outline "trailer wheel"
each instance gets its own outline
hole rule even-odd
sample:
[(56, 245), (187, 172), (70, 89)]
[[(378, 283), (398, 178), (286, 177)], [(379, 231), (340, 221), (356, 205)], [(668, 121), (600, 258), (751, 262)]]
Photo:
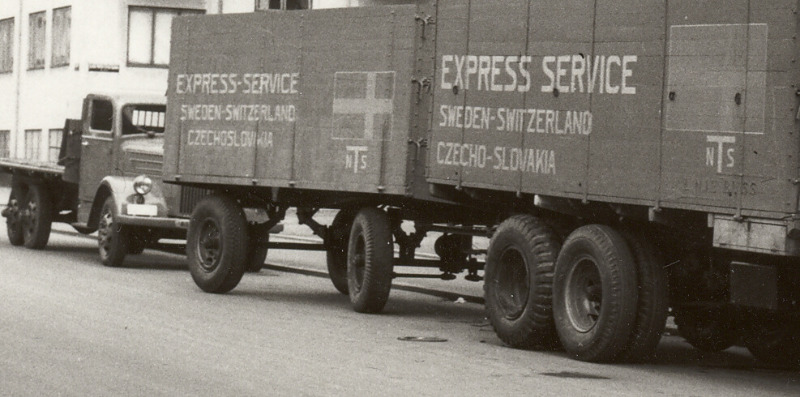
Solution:
[(245, 271), (247, 235), (247, 224), (243, 211), (236, 201), (226, 196), (214, 195), (202, 199), (195, 208), (192, 214), (187, 235), (187, 254), (188, 266), (193, 279), (198, 287), (205, 292), (214, 293), (225, 293), (233, 289), (240, 281)]
[(25, 195), (22, 184), (15, 184), (12, 188), (9, 198), (8, 204), (4, 214), (6, 217), (7, 233), (10, 243), (15, 246), (20, 246), (24, 244), (25, 240), (23, 229), (22, 212), (22, 208), (24, 201)]
[(46, 187), (41, 185), (29, 185), (28, 191), (22, 209), (22, 224), (24, 243), (25, 247), (32, 249), (41, 249), (45, 247), (49, 239), (52, 224), (53, 208), (52, 201)]
[(651, 359), (664, 331), (669, 307), (668, 296), (669, 292), (668, 280), (661, 257), (654, 246), (645, 239), (636, 235), (631, 231), (626, 231), (622, 234), (628, 244), (636, 264), (638, 283), (638, 299), (636, 319), (630, 341), (619, 358), (624, 361), (643, 361)]
[(269, 230), (264, 230), (264, 228), (259, 225), (254, 225), (249, 228), (248, 253), (246, 259), (246, 271), (252, 273), (260, 272), (266, 260), (269, 246)]
[(679, 334), (690, 344), (697, 349), (706, 352), (718, 352), (733, 346), (739, 338), (739, 334), (736, 329), (730, 311), (721, 307), (711, 308), (680, 308), (674, 311), (674, 318)]
[(553, 323), (552, 306), (552, 288), (554, 263), (560, 248), (560, 243), (551, 229), (538, 219), (527, 215), (516, 215), (502, 222), (491, 239), (488, 250), (484, 275), (485, 305), (488, 318), (497, 335), (505, 344), (517, 348), (535, 348), (540, 349), (557, 347), (557, 339)]
[(787, 369), (795, 369), (800, 368), (800, 319), (789, 319), (767, 318), (762, 321), (755, 321), (745, 342), (747, 348), (755, 358), (769, 365)]
[(118, 223), (117, 219), (116, 206), (113, 197), (109, 197), (105, 200), (101, 210), (98, 225), (98, 248), (101, 261), (103, 265), (110, 267), (117, 267), (122, 265), (125, 257), (129, 252), (130, 244), (132, 236), (130, 229)]
[(326, 255), (327, 267), (330, 279), (336, 289), (343, 294), (348, 295), (347, 255), (349, 235), (356, 212), (349, 209), (343, 209), (338, 212), (328, 229), (325, 243), (326, 245)]
[(347, 259), (348, 289), (351, 302), (355, 311), (363, 313), (376, 313), (382, 310), (386, 303), (390, 292), (393, 275), (393, 244), (389, 218), (385, 212), (375, 208), (365, 208), (360, 210), (354, 219), (349, 239)]
[(636, 317), (637, 306), (636, 269), (632, 255), (623, 237), (610, 227), (599, 225), (587, 225), (579, 228), (572, 232), (565, 242), (556, 262), (553, 306), (556, 329), (562, 344), (567, 353), (581, 361), (604, 362), (615, 359), (630, 339)]

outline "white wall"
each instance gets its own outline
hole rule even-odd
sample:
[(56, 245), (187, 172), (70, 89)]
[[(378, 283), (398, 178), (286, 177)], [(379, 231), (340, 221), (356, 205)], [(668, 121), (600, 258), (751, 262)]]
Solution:
[[(167, 85), (167, 69), (155, 67), (128, 67), (127, 59), (128, 6), (204, 9), (209, 13), (218, 13), (219, 5), (224, 4), (223, 11), (249, 3), (249, 11), (253, 10), (253, 0), (126, 0), (0, 0), (0, 20), (13, 16), (15, 26), (14, 73), (0, 74), (0, 130), (11, 130), (11, 156), (21, 157), (25, 156), (24, 131), (30, 129), (41, 130), (39, 160), (47, 160), (48, 130), (62, 128), (65, 118), (79, 118), (83, 97), (90, 92), (108, 92), (131, 91), (165, 94)], [(51, 68), (52, 9), (71, 5), (71, 28), (70, 65)], [(47, 22), (44, 69), (28, 70), (28, 14), (45, 10)], [(90, 70), (96, 66), (117, 70), (112, 73)]]

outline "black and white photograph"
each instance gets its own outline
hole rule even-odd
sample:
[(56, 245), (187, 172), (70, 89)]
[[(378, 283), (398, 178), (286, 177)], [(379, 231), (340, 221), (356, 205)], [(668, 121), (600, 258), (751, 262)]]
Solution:
[(0, 396), (800, 396), (800, 0), (0, 0), (0, 210), (6, 231), (0, 237)]

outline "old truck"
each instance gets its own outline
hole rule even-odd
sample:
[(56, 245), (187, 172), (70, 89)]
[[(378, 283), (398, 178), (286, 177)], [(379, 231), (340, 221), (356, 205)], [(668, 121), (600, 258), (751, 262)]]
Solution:
[[(446, 280), (465, 270), (469, 279), (484, 279), (486, 313), (498, 337), (511, 347), (561, 348), (577, 359), (595, 362), (644, 359), (652, 354), (671, 314), (682, 336), (699, 349), (715, 351), (742, 343), (760, 360), (797, 367), (800, 360), (800, 128), (798, 113), (800, 85), (798, 1), (715, 0), (702, 2), (686, 0), (514, 0), (504, 1), (452, 0), (366, 8), (182, 17), (173, 26), (165, 144), (165, 180), (183, 188), (210, 191), (192, 211), (186, 248), (194, 282), (206, 292), (223, 293), (236, 287), (248, 262), (248, 247), (257, 236), (245, 213), (264, 213), (263, 228), (282, 219), (288, 207), (297, 207), (300, 220), (325, 238), (331, 280), (359, 312), (379, 312), (385, 305), (398, 266), (437, 266)], [(443, 233), (435, 245), (440, 261), (416, 260), (415, 249), (430, 230)], [(331, 225), (321, 225), (312, 218), (317, 208), (340, 209)], [(473, 250), (472, 236), (490, 236), (488, 251)], [(400, 226), (413, 221), (413, 231)]]
[[(165, 119), (165, 96), (134, 93), (92, 93), (83, 100), (82, 118), (67, 120), (64, 126), (58, 164), (22, 159), (0, 158), (0, 172), (12, 174), (12, 187), (7, 208), (3, 211), (11, 244), (38, 250), (46, 246), (50, 235), (52, 222), (68, 223), (80, 233), (88, 234), (97, 231), (100, 259), (105, 266), (120, 266), (127, 254), (140, 254), (146, 247), (155, 245), (163, 238), (184, 239), (193, 197), (179, 197), (176, 186), (163, 185), (161, 181)], [(260, 259), (262, 265), (267, 248), (262, 245)], [(177, 208), (175, 216), (168, 216), (169, 208)]]

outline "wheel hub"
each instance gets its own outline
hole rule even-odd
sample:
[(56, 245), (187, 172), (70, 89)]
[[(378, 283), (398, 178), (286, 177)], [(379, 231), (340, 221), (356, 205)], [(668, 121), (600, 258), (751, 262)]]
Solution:
[(500, 258), (500, 263), (498, 267), (498, 276), (496, 280), (497, 292), (497, 300), (506, 318), (512, 320), (519, 318), (526, 308), (529, 297), (530, 281), (525, 260), (521, 252), (513, 247), (509, 247), (502, 254)]
[(218, 267), (222, 249), (222, 244), (219, 227), (213, 220), (207, 220), (201, 227), (197, 250), (201, 268), (206, 272), (212, 272)]
[(601, 314), (602, 306), (602, 283), (597, 265), (591, 258), (582, 258), (569, 274), (565, 289), (567, 315), (574, 328), (579, 332), (585, 333), (591, 331), (596, 325)]

